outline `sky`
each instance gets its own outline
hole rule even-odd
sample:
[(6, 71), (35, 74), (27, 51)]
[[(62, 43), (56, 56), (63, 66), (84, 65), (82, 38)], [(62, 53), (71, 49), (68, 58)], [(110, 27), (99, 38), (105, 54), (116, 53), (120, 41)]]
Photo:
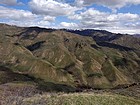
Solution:
[(48, 28), (56, 28), (77, 29), (94, 29), (105, 30), (116, 33), (135, 34), (140, 34), (140, 0), (0, 0), (0, 23), (4, 23), (12, 25), (22, 26), (27, 27), (32, 26), (36, 26)]

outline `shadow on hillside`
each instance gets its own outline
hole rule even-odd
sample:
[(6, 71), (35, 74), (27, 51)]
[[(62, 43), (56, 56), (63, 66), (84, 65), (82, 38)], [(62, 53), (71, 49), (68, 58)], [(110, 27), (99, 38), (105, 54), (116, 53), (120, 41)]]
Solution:
[(93, 34), (92, 38), (97, 42), (104, 41), (108, 41), (108, 42), (118, 39), (124, 35), (118, 34), (107, 34), (103, 36), (95, 35)]
[(40, 42), (36, 42), (35, 44), (30, 45), (26, 47), (28, 50), (33, 51), (39, 49), (44, 42), (45, 44), (45, 41), (38, 41)]
[(24, 75), (29, 78), (37, 84), (37, 89), (43, 92), (75, 92), (76, 90), (77, 89), (69, 85), (65, 84), (60, 84), (52, 82), (46, 82), (42, 79), (38, 78), (36, 78), (27, 74)]
[(17, 36), (22, 38), (23, 39), (29, 39), (33, 40), (37, 37), (40, 32), (52, 32), (56, 30), (57, 29), (47, 28), (49, 29), (44, 28), (34, 27), (27, 27), (29, 28), (25, 28), (22, 30), (23, 31), (18, 34), (12, 36), (12, 37)]
[(24, 32), (20, 33), (20, 34), (22, 37), (22, 39), (32, 39), (32, 40), (37, 37), (40, 32), (52, 32), (56, 30), (54, 29), (49, 28), (51, 29), (49, 29), (36, 27), (28, 27), (30, 28), (26, 28)]
[(126, 47), (119, 45), (111, 43), (105, 42), (97, 42), (97, 45), (104, 47), (112, 48), (117, 49), (121, 51), (131, 51), (135, 50), (135, 49), (127, 47)]
[(98, 50), (99, 49), (101, 48), (95, 44), (91, 44), (91, 47)]
[[(3, 84), (12, 82), (16, 81), (15, 82), (21, 81), (26, 82), (30, 81), (31, 82), (36, 83), (37, 87), (38, 90), (44, 92), (74, 92), (76, 89), (73, 87), (65, 84), (61, 84), (50, 82), (44, 82), (44, 80), (40, 79), (36, 79), (36, 78), (31, 76), (27, 74), (23, 74), (15, 73), (10, 69), (6, 67), (2, 66), (0, 66), (0, 75), (1, 81), (0, 79), (0, 84)], [(2, 73), (2, 77), (1, 75)]]
[(101, 41), (110, 41), (115, 40), (123, 36), (122, 34), (116, 34), (103, 30), (98, 30), (90, 29), (87, 29), (83, 30), (65, 30), (72, 33), (81, 35), (82, 36), (89, 36), (93, 38), (96, 42)]
[(64, 84), (59, 84), (51, 82), (43, 82), (45, 83), (40, 83), (38, 84), (38, 88), (37, 89), (42, 91), (49, 92), (74, 92), (76, 89), (74, 87)]
[(8, 67), (0, 66), (0, 76), (1, 80), (0, 78), (0, 84), (2, 84), (16, 81), (25, 81), (23, 82), (28, 81), (33, 81), (31, 80), (33, 79), (29, 78), (23, 74), (16, 73), (14, 72), (10, 69)]

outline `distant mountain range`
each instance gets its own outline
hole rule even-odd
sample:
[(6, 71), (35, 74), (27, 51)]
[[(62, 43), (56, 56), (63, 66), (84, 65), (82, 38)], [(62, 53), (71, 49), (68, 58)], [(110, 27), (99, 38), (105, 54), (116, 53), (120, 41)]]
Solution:
[(38, 88), (50, 90), (63, 91), (74, 91), (83, 89), (88, 88), (99, 89), (110, 88), (114, 88), (118, 86), (121, 86), (140, 82), (140, 38), (135, 37), (130, 35), (117, 34), (102, 30), (95, 30), (91, 29), (81, 30), (52, 29), (48, 29), (36, 27), (22, 27), (12, 26), (4, 24), (0, 24), (0, 84), (18, 82), (29, 82), (36, 84)]
[(140, 34), (134, 34), (134, 36), (140, 38)]

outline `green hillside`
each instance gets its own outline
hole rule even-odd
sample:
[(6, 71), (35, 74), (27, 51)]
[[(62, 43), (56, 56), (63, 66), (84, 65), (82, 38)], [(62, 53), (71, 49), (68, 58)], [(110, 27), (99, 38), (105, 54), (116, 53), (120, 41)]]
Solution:
[(80, 94), (73, 93), (75, 94), (65, 94), (55, 95), (53, 96), (45, 94), (41, 96), (36, 96), (28, 98), (24, 98), (22, 102), (21, 101), (21, 105), (25, 105), (23, 104), (30, 105), (35, 105), (39, 104), (44, 105), (139, 105), (140, 103), (140, 101), (135, 99), (123, 96), (118, 95), (102, 94), (83, 93), (78, 93)]
[[(8, 83), (14, 81), (27, 81), (29, 80), (36, 83), (38, 87), (41, 87), (41, 89), (55, 90), (60, 91), (72, 91), (84, 89), (89, 88), (96, 88), (100, 89), (105, 88), (113, 88), (119, 85), (128, 85), (134, 83), (140, 82), (140, 51), (139, 46), (140, 40), (131, 36), (127, 37), (126, 35), (121, 35), (121, 37), (115, 39), (113, 34), (114, 39), (110, 41), (105, 39), (101, 41), (93, 36), (107, 36), (102, 33), (97, 34), (93, 32), (92, 36), (84, 36), (63, 30), (46, 29), (35, 27), (26, 28), (11, 26), (4, 24), (0, 24), (0, 63), (1, 67), (8, 68), (5, 70), (0, 70), (0, 77), (5, 79), (0, 79), (0, 83)], [(131, 45), (128, 41), (132, 40)], [(17, 77), (21, 76), (21, 78)], [(9, 77), (11, 80), (9, 81)]]

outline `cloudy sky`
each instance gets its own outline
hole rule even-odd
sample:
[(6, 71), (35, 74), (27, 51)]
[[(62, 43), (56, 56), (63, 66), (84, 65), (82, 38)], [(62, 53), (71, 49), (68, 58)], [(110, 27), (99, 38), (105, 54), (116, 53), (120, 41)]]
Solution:
[(13, 25), (24, 26), (36, 26), (50, 28), (59, 28), (80, 29), (87, 29), (85, 28), (96, 29), (107, 30), (112, 32), (121, 33), (130, 33), (128, 34), (140, 33), (140, 0), (0, 0), (0, 23), (5, 23)]

